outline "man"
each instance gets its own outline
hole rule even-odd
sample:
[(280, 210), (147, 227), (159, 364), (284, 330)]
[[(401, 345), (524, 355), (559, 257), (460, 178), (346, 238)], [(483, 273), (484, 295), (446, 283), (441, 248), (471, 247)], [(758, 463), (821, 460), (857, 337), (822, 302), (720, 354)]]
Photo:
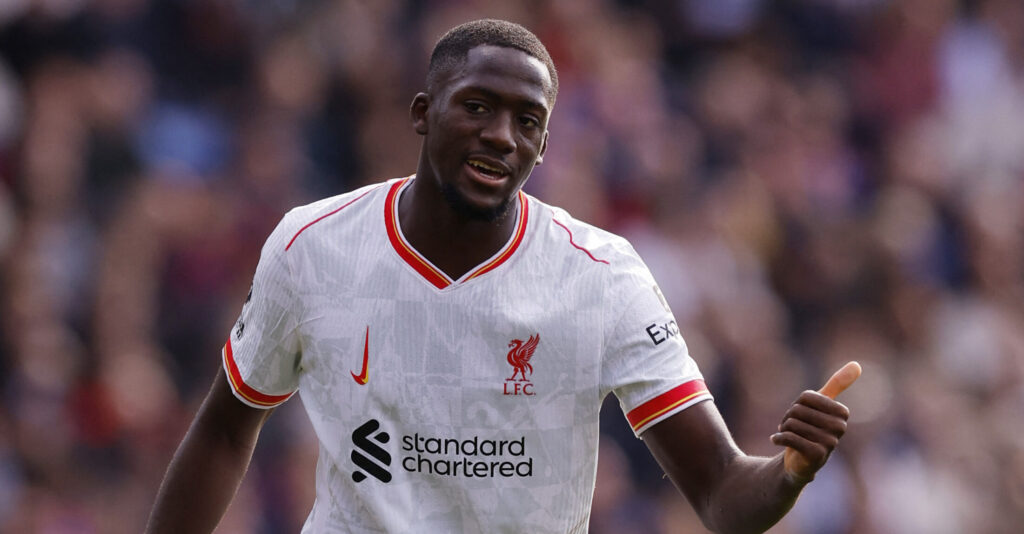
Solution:
[(240, 484), (261, 426), (273, 409), (298, 390), (321, 445), (316, 477), (317, 498), (302, 532), (586, 532), (597, 461), (598, 416), (602, 398), (614, 391), (632, 426), (710, 529), (725, 532), (763, 531), (784, 515), (844, 434), (848, 409), (831, 399), (857, 377), (856, 363), (845, 368), (820, 392), (803, 392), (771, 439), (788, 449), (775, 458), (749, 458), (735, 446), (680, 336), (671, 312), (646, 268), (625, 240), (572, 219), (568, 214), (521, 193), (521, 188), (547, 150), (547, 122), (558, 90), (557, 73), (546, 50), (532, 33), (512, 23), (484, 19), (456, 27), (441, 38), (432, 54), (425, 93), (416, 94), (411, 106), (412, 124), (424, 140), (416, 174), (304, 206), (287, 214), (265, 245), (249, 297), (223, 351), (223, 368), (168, 470), (149, 524), (149, 532), (210, 532)]

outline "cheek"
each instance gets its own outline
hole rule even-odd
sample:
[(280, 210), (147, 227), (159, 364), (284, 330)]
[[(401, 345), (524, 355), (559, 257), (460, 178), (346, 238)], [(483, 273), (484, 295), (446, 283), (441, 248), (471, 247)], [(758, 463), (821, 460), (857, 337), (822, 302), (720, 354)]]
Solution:
[(524, 156), (528, 156), (531, 160), (540, 155), (540, 150), (542, 146), (542, 138), (535, 136), (524, 136), (519, 143), (519, 145)]
[(443, 118), (438, 120), (434, 127), (437, 134), (435, 138), (439, 143), (448, 146), (456, 147), (465, 142), (474, 135), (475, 131), (473, 125), (465, 121), (452, 118), (445, 119)]

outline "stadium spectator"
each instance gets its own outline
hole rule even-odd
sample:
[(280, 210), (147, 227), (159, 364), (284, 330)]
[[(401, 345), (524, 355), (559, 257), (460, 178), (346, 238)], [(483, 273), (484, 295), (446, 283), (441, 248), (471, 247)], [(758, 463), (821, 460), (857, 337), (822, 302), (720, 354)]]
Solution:
[[(792, 391), (815, 386), (835, 364), (856, 357), (866, 374), (843, 400), (854, 411), (849, 436), (776, 532), (821, 533), (1014, 532), (1024, 521), (1024, 343), (1019, 325), (1024, 324), (1024, 171), (1018, 130), (1024, 122), (1024, 6), (1014, 0), (727, 1), (714, 10), (690, 1), (496, 2), (343, 1), (203, 2), (173, 0), (0, 1), (0, 275), (0, 532), (139, 532), (169, 457), (214, 372), (223, 335), (238, 316), (263, 239), (288, 206), (406, 172), (415, 165), (415, 137), (406, 129), (407, 95), (418, 90), (430, 44), (453, 23), (490, 15), (535, 28), (561, 68), (560, 98), (552, 119), (552, 152), (526, 189), (583, 219), (630, 237), (657, 277), (738, 443), (748, 453), (772, 454), (765, 436)], [(295, 532), (312, 504), (313, 439), (297, 405), (271, 418), (240, 494), (221, 527), (223, 532)], [(629, 468), (601, 468), (597, 487), (627, 488), (659, 510), (662, 532), (694, 531), (694, 522), (613, 405), (603, 425)], [(595, 503), (594, 516), (633, 520)], [(623, 108), (622, 97), (636, 94), (638, 105)]]

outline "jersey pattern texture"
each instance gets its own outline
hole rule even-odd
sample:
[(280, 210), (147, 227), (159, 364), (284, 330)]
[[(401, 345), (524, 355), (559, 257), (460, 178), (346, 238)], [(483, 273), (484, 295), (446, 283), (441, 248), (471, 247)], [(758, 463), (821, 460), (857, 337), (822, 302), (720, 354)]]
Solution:
[(599, 412), (604, 397), (613, 392), (638, 437), (653, 424), (711, 396), (648, 269), (625, 239), (572, 219), (567, 213), (521, 193), (517, 199), (515, 231), (501, 251), (454, 281), (417, 253), (404, 238), (397, 218), (397, 200), (413, 176), (374, 185), (291, 210), (265, 243), (249, 296), (221, 354), (233, 392), (243, 403), (263, 409), (278, 405), (298, 391), (320, 444), (315, 503), (302, 532), (521, 532), (586, 533), (596, 472)]

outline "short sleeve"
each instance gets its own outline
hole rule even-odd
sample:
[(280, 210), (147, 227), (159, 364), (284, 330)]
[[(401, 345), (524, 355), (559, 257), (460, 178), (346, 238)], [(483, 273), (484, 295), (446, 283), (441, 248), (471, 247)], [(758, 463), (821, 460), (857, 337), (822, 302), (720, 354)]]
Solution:
[(646, 267), (637, 257), (628, 271), (611, 284), (612, 307), (606, 314), (609, 320), (606, 336), (602, 372), (603, 385), (614, 392), (635, 434), (639, 437), (641, 433), (655, 424), (695, 404), (712, 398), (695, 361), (691, 358), (674, 317), (660, 290)]
[(264, 245), (252, 284), (238, 320), (232, 329), (223, 350), (223, 362), (228, 379), (235, 396), (244, 403), (257, 408), (272, 408), (286, 401), (297, 389), (300, 358), (300, 346), (296, 330), (299, 313), (286, 251), (287, 240), (292, 236), (286, 218), (273, 232)]

